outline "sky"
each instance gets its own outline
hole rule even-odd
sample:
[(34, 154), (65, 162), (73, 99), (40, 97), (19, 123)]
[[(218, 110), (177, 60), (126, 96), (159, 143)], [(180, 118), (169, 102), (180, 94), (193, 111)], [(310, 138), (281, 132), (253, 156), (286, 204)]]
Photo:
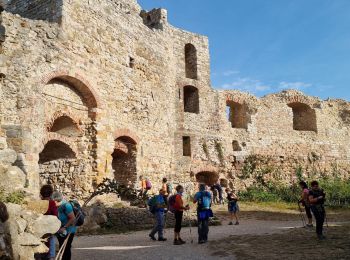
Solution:
[(137, 0), (144, 9), (148, 10), (161, 7), (168, 10), (168, 20), (174, 26), (193, 32), (209, 36), (211, 63), (211, 79), (213, 87), (219, 89), (236, 89), (249, 92), (255, 95), (260, 96), (292, 88), (297, 89), (309, 95), (318, 96), (323, 99), (332, 98), (341, 98), (350, 101), (350, 0)]

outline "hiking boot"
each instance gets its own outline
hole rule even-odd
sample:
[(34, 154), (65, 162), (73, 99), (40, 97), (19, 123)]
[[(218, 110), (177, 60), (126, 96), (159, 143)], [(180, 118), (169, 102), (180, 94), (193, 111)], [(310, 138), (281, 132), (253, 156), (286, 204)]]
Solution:
[(177, 240), (181, 242), (181, 244), (185, 244), (187, 242), (185, 241), (180, 238)]
[(167, 241), (167, 239), (165, 238), (158, 238), (158, 241)]
[(174, 240), (174, 243), (172, 244), (177, 245), (182, 245), (183, 243), (179, 240)]
[(233, 222), (232, 221), (228, 223), (230, 224), (227, 225), (233, 225)]
[(197, 243), (199, 244), (203, 244), (206, 243), (205, 240), (201, 240)]
[(155, 239), (154, 235), (149, 234), (150, 239), (154, 241), (156, 241), (156, 237)]
[(239, 225), (239, 224), (238, 220), (235, 224), (235, 225)]
[(306, 227), (311, 228), (313, 227), (313, 224), (306, 224)]

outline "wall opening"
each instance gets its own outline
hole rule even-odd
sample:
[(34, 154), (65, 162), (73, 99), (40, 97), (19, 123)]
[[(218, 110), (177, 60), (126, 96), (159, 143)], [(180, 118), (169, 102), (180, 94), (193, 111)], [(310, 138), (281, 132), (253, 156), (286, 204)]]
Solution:
[(183, 156), (191, 156), (191, 140), (189, 136), (183, 136)]
[(131, 138), (127, 136), (123, 136), (115, 139), (115, 148), (112, 154), (112, 167), (114, 171), (114, 176), (117, 182), (124, 185), (133, 184), (137, 183), (137, 165), (136, 161), (137, 157), (137, 145), (135, 141)]
[(186, 44), (185, 47), (185, 67), (186, 77), (192, 79), (196, 79), (198, 78), (197, 71), (197, 51), (194, 45), (190, 44)]
[(45, 146), (43, 150), (39, 155), (39, 164), (56, 160), (61, 159), (72, 159), (76, 157), (76, 156), (73, 150), (66, 144), (60, 141), (56, 140), (50, 140)]
[(250, 117), (247, 105), (238, 103), (233, 101), (227, 101), (226, 106), (226, 111), (228, 119), (231, 124), (232, 128), (239, 128), (246, 129), (248, 128), (248, 124), (250, 121)]
[(55, 132), (62, 135), (72, 137), (77, 137), (81, 135), (78, 127), (76, 123), (73, 119), (67, 116), (61, 116), (55, 120), (49, 131), (51, 132)]
[(240, 145), (238, 141), (234, 140), (233, 142), (232, 140), (232, 145), (233, 151), (242, 151), (242, 147)]
[(66, 195), (74, 194), (74, 196), (78, 198), (82, 195), (81, 187), (88, 184), (85, 178), (83, 178), (85, 182), (83, 184), (80, 178), (84, 167), (82, 162), (77, 159), (76, 154), (69, 145), (58, 140), (52, 140), (47, 143), (42, 151), (39, 155), (39, 173), (40, 181), (41, 185), (46, 184), (51, 184), (56, 189), (62, 192)]
[(184, 112), (193, 113), (199, 114), (199, 92), (197, 88), (192, 86), (185, 86), (184, 89)]
[(293, 114), (293, 129), (299, 131), (312, 131), (317, 132), (317, 125), (316, 114), (315, 110), (310, 107), (309, 105), (297, 102), (293, 103), (288, 104), (288, 106), (292, 108)]
[(211, 186), (215, 184), (216, 184), (219, 179), (219, 175), (215, 172), (204, 171), (196, 174), (196, 178), (197, 182), (207, 184), (205, 185)]

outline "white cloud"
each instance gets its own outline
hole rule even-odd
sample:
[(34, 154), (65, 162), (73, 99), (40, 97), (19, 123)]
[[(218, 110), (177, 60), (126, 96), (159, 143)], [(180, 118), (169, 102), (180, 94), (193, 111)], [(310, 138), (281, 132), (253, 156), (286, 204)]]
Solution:
[(239, 71), (233, 70), (227, 70), (229, 71), (225, 71), (221, 74), (224, 76), (230, 76), (235, 75), (241, 73)]
[(221, 87), (223, 89), (235, 89), (243, 91), (245, 91), (253, 93), (269, 91), (273, 88), (272, 87), (262, 83), (261, 81), (249, 78), (237, 78), (236, 80), (230, 83), (223, 84)]
[(284, 82), (280, 82), (278, 88), (279, 90), (286, 89), (291, 89), (302, 90), (308, 88), (312, 86), (313, 85), (308, 83), (302, 82), (286, 82), (282, 81)]

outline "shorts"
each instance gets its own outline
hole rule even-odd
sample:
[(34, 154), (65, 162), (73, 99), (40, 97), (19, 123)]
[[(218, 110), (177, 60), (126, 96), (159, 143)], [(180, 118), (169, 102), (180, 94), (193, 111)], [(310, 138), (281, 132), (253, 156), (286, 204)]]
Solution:
[(231, 213), (235, 213), (239, 212), (239, 207), (237, 203), (229, 203), (228, 207), (228, 211)]

